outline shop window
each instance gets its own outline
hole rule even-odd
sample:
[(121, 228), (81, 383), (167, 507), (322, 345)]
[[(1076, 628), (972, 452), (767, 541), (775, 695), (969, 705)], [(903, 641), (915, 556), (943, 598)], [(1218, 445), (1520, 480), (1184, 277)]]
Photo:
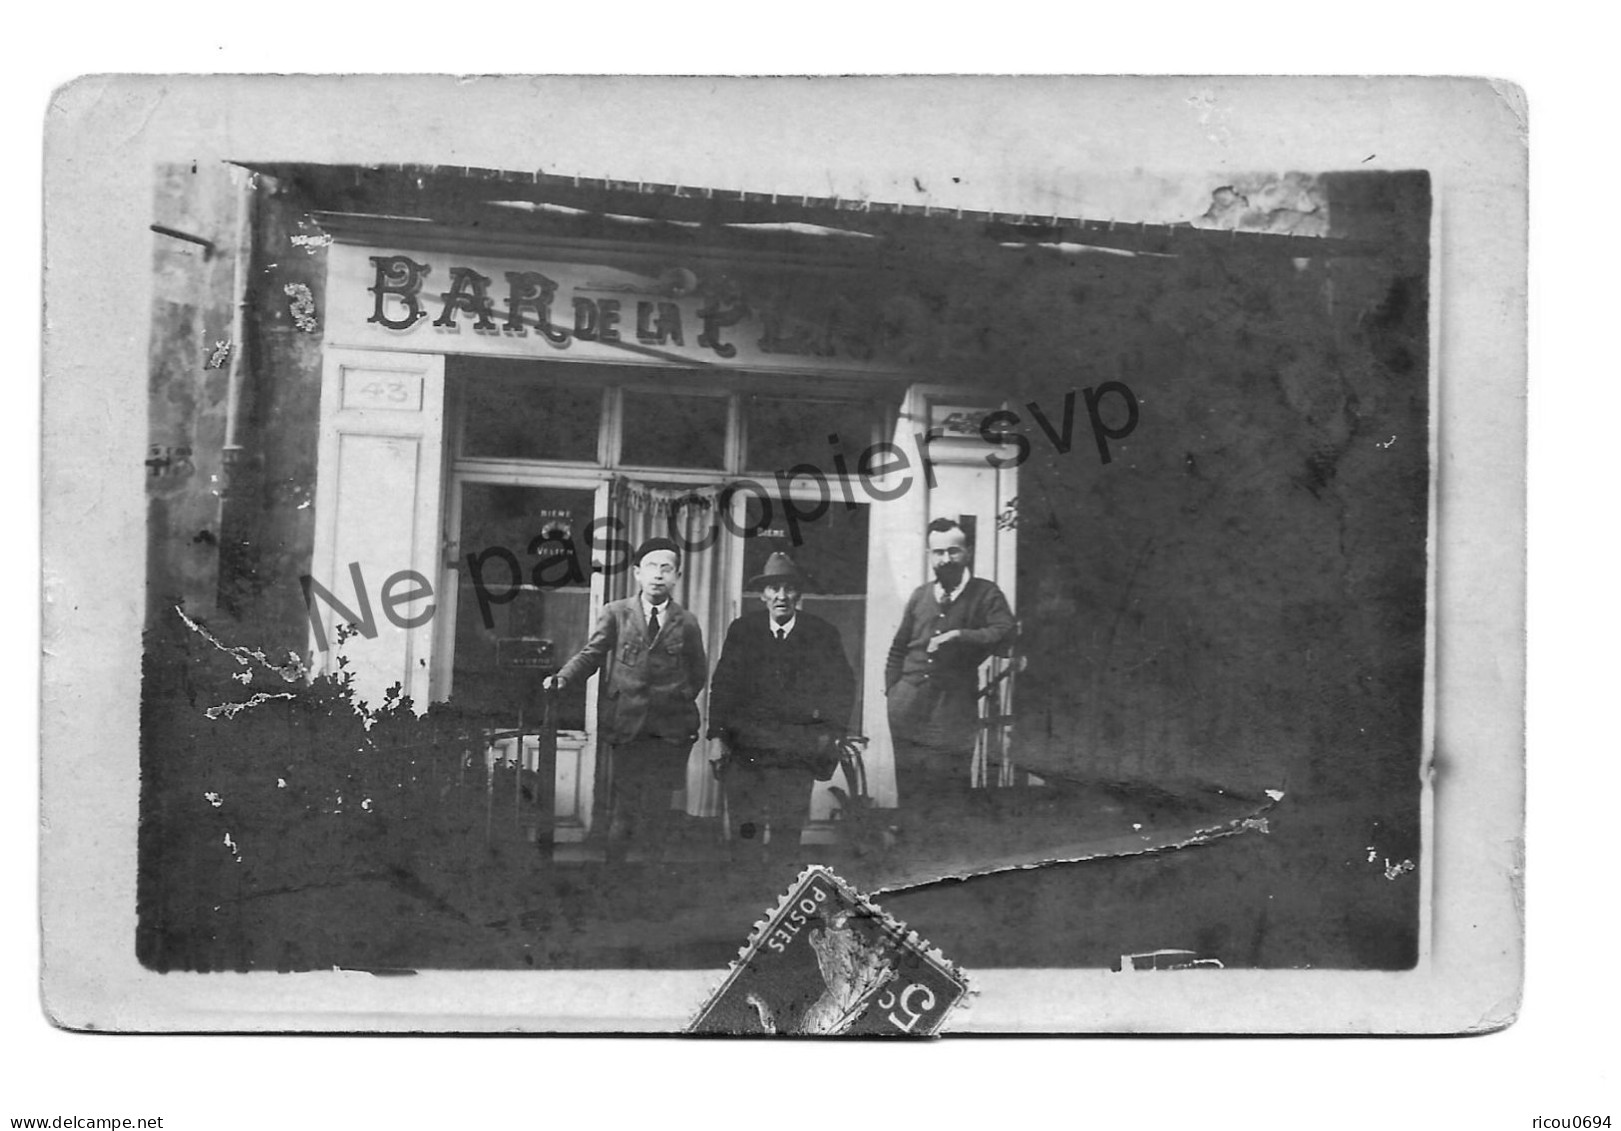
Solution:
[(620, 462), (624, 466), (705, 469), (724, 469), (730, 400), (725, 397), (628, 390), (623, 394), (623, 419)]
[[(584, 646), (590, 629), (590, 565), (588, 530), (593, 517), (593, 490), (467, 482), (461, 486), (461, 550), (456, 618), (452, 700), (465, 708), (509, 721), (522, 709), (525, 718), (538, 725), (543, 710), (539, 682)], [(584, 729), (586, 688), (581, 683), (559, 696), (557, 724), (565, 729)]]
[(597, 462), (604, 393), (595, 385), (574, 386), (537, 378), (532, 367), (519, 363), (479, 362), (471, 366), (462, 384), (464, 401), (462, 456), (505, 459)]
[[(851, 472), (855, 472), (861, 454), (875, 440), (879, 414), (873, 403), (855, 401), (826, 401), (752, 396), (746, 399), (747, 437), (746, 468), (759, 472), (772, 472), (806, 464), (833, 473), (835, 455), (842, 453)], [(829, 442), (830, 435), (839, 437), (837, 446)]]

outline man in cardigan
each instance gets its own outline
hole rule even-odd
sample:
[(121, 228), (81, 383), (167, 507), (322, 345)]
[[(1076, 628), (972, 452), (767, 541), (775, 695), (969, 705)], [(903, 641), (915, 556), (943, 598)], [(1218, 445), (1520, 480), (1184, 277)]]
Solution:
[(709, 734), (723, 743), (719, 772), (725, 787), (734, 844), (746, 848), (752, 840), (765, 853), (763, 833), (769, 824), (771, 854), (797, 853), (813, 780), (836, 759), (835, 743), (848, 726), (855, 698), (855, 682), (836, 627), (800, 610), (803, 578), (789, 556), (775, 552), (748, 588), (762, 590), (763, 610), (742, 615), (729, 628), (710, 691)]
[(651, 855), (658, 853), (672, 825), (672, 794), (684, 787), (688, 756), (701, 724), (695, 700), (705, 687), (708, 667), (700, 626), (693, 615), (670, 598), (680, 574), (680, 548), (670, 538), (653, 538), (641, 543), (633, 557), (638, 594), (605, 604), (587, 644), (544, 684), (549, 689), (576, 683), (605, 668), (600, 701), (599, 731), (611, 748), (612, 781), (609, 804), (609, 859), (622, 859), (628, 842), (641, 838)]
[(942, 518), (929, 523), (928, 546), (934, 581), (917, 589), (910, 597), (887, 657), (885, 680), (889, 723), (894, 746), (899, 802), (904, 807), (928, 806), (968, 784), (978, 724), (978, 666), (1015, 634), (1015, 620), (1006, 597), (994, 583), (972, 576), (967, 532), (956, 522)]

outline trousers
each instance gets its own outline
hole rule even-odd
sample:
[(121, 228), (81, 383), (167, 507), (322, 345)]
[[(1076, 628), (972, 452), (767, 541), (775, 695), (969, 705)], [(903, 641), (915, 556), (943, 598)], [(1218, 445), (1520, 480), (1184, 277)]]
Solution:
[(973, 751), (973, 744), (945, 746), (920, 743), (897, 737), (893, 741), (894, 747), (898, 802), (901, 809), (913, 811), (938, 809), (970, 789)]
[(612, 749), (612, 777), (608, 806), (610, 839), (637, 840), (652, 843), (663, 841), (676, 820), (672, 805), (674, 792), (685, 788), (686, 770), (691, 744), (685, 741), (675, 742), (658, 738), (640, 737), (629, 742), (614, 745)]
[(742, 841), (758, 840), (767, 824), (771, 827), (771, 842), (778, 847), (796, 847), (807, 816), (813, 775), (809, 769), (800, 765), (772, 765), (734, 759), (725, 770), (725, 787), (731, 836)]

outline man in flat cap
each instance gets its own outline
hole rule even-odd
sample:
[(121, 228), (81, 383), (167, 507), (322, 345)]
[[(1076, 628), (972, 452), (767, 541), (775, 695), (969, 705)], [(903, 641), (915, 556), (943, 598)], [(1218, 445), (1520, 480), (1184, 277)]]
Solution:
[(712, 686), (709, 707), (709, 736), (722, 742), (721, 774), (726, 793), (731, 836), (742, 849), (759, 844), (762, 855), (797, 854), (813, 781), (836, 761), (835, 743), (846, 733), (855, 700), (855, 680), (835, 626), (800, 609), (805, 579), (787, 554), (774, 553), (748, 587), (761, 590), (762, 609), (742, 615), (729, 627)]
[(611, 785), (609, 805), (609, 858), (622, 859), (629, 842), (640, 841), (651, 856), (661, 850), (673, 823), (672, 794), (684, 787), (687, 761), (701, 724), (696, 700), (706, 684), (707, 660), (698, 619), (670, 598), (680, 574), (680, 547), (670, 538), (652, 538), (640, 544), (633, 557), (637, 594), (605, 604), (587, 644), (544, 684), (548, 689), (569, 686), (605, 668), (599, 711), (599, 731), (611, 748)]

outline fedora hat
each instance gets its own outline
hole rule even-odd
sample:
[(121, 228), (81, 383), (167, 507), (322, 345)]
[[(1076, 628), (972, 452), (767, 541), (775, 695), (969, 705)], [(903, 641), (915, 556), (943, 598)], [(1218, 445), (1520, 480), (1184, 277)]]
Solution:
[(793, 581), (803, 589), (806, 578), (789, 556), (781, 552), (774, 552), (768, 558), (762, 572), (749, 580), (747, 588), (751, 590), (762, 589), (767, 583), (776, 582)]

